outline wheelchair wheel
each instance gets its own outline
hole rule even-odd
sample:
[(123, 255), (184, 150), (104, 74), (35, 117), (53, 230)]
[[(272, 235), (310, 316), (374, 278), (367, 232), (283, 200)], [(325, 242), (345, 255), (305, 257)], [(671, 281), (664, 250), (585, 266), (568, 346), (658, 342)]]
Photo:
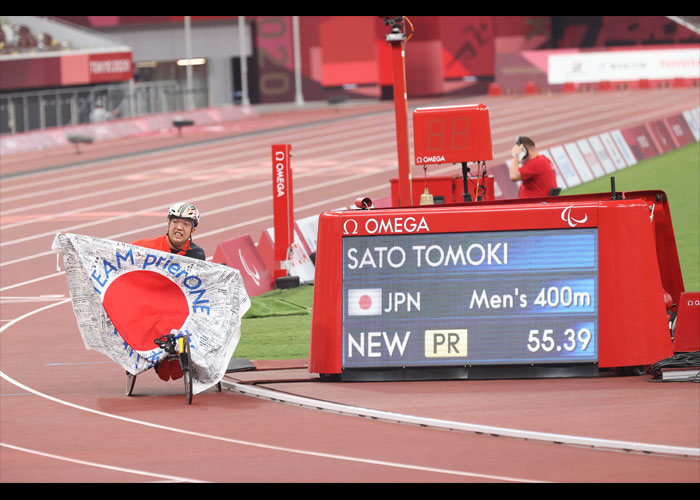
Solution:
[(126, 374), (127, 377), (126, 382), (126, 395), (131, 397), (136, 379), (136, 375), (132, 375), (131, 373), (127, 371)]
[(186, 396), (188, 404), (191, 404), (193, 395), (191, 365), (190, 346), (188, 337), (186, 335), (182, 337), (182, 346), (179, 354), (179, 358), (182, 369)]

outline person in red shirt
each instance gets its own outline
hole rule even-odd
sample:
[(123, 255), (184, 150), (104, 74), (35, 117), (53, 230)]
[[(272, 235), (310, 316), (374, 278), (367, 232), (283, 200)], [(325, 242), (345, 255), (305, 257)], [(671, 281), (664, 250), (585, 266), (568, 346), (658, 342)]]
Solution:
[(168, 224), (166, 234), (153, 238), (148, 238), (142, 239), (132, 242), (133, 245), (141, 246), (146, 248), (173, 253), (202, 260), (206, 259), (204, 250), (193, 242), (192, 238), (196, 230), (199, 223), (199, 211), (193, 204), (185, 202), (180, 202), (172, 205), (168, 212)]
[(555, 170), (551, 162), (546, 156), (539, 154), (532, 139), (521, 135), (512, 149), (512, 158), (509, 165), (509, 174), (512, 181), (522, 181), (518, 198), (547, 197), (557, 185)]
[[(177, 202), (170, 207), (167, 215), (168, 223), (166, 234), (153, 238), (147, 238), (136, 240), (131, 244), (159, 251), (174, 253), (201, 260), (206, 260), (204, 250), (193, 242), (192, 238), (199, 224), (199, 211), (193, 204), (186, 202)], [(173, 380), (181, 378), (183, 374), (178, 361), (165, 359), (156, 365), (155, 370), (159, 377), (166, 381), (172, 378)], [(133, 383), (135, 376), (127, 372), (127, 394), (129, 394), (129, 388), (133, 388)]]

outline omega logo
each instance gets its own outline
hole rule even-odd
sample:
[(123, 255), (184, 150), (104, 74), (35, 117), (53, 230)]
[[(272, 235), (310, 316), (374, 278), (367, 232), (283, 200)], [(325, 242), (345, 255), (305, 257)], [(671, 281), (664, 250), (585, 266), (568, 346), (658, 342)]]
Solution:
[(285, 185), (286, 181), (285, 176), (285, 165), (283, 162), (285, 159), (285, 153), (282, 151), (275, 151), (275, 161), (277, 162), (275, 165), (275, 183), (277, 198), (285, 196)]
[(444, 155), (435, 155), (433, 156), (422, 156), (424, 157), (418, 156), (416, 158), (416, 164), (418, 165), (422, 165), (433, 162), (437, 162), (444, 163), (445, 159)]
[(357, 234), (358, 230), (358, 224), (356, 220), (354, 219), (349, 219), (344, 222), (343, 229), (343, 234), (347, 235), (350, 234)]
[[(363, 228), (364, 232), (369, 234), (384, 233), (412, 233), (422, 231), (430, 231), (424, 216), (418, 220), (412, 216), (406, 217), (380, 218), (370, 218), (364, 219)], [(343, 235), (357, 235), (360, 228), (360, 223), (353, 218), (345, 220), (343, 227)]]

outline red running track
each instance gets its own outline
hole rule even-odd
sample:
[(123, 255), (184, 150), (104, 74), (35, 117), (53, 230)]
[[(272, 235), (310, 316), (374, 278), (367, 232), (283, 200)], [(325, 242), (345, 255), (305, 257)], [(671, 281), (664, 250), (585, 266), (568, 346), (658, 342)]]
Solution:
[[(293, 361), (289, 370), (272, 362), (272, 369), (229, 374), (222, 394), (212, 390), (196, 396), (188, 407), (180, 382), (165, 383), (149, 372), (138, 378), (133, 398), (124, 396), (125, 372), (101, 354), (85, 350), (76, 327), (64, 277), (50, 248), (55, 232), (66, 231), (126, 241), (157, 234), (165, 229), (165, 210), (174, 201), (188, 199), (197, 204), (203, 216), (196, 240), (211, 257), (219, 242), (248, 233), (255, 239), (271, 224), (270, 144), (292, 143), (296, 218), (350, 205), (356, 196), (385, 197), (397, 169), (393, 108), (384, 102), (373, 107), (326, 109), (261, 116), (244, 134), (223, 123), (221, 129), (100, 144), (78, 156), (72, 149), (1, 158), (0, 200), (0, 482), (147, 482), (151, 481), (276, 482), (700, 482), (700, 392), (694, 383), (652, 383), (645, 377), (508, 381), (451, 381), (383, 383), (321, 383), (308, 373), (303, 360)], [(696, 88), (660, 90), (478, 98), (490, 108), (495, 162), (505, 162), (515, 136), (528, 133), (542, 149), (693, 108), (699, 100)], [(430, 175), (458, 173), (453, 165), (429, 171)], [(393, 422), (410, 417), (423, 419), (409, 425)], [(251, 391), (277, 390), (277, 401), (268, 394)], [(329, 401), (349, 410), (342, 414)], [(413, 167), (413, 175), (423, 175), (422, 168)], [(440, 428), (447, 421), (455, 430)], [(567, 444), (581, 437), (584, 444)], [(626, 447), (645, 451), (620, 451)]]

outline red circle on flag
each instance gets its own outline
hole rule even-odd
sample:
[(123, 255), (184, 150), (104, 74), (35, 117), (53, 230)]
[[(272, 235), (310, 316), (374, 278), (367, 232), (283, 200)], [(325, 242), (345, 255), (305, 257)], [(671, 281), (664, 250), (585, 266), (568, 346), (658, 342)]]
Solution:
[(365, 294), (360, 297), (359, 302), (359, 307), (364, 310), (371, 308), (372, 304), (372, 300), (370, 296)]
[(183, 290), (175, 283), (165, 276), (152, 271), (136, 270), (124, 274), (115, 279), (104, 293), (103, 306), (119, 334), (134, 349), (140, 351), (149, 351), (155, 348), (154, 339), (170, 333), (172, 329), (181, 329), (189, 314), (189, 305)]

